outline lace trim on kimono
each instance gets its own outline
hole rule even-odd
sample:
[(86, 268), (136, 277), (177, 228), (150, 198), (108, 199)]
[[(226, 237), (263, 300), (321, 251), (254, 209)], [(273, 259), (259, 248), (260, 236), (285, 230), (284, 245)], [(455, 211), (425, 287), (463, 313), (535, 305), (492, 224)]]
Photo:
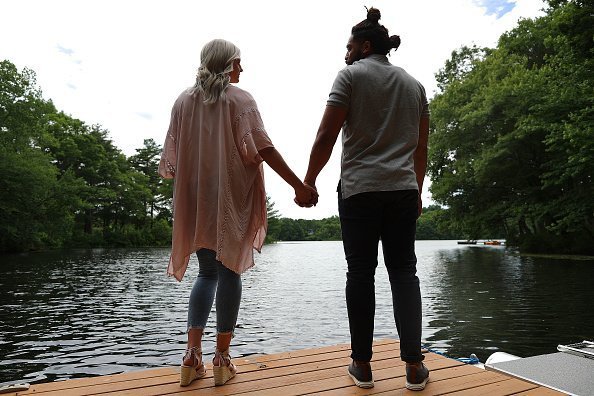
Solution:
[(265, 131), (264, 127), (251, 127), (253, 128), (249, 128), (247, 131), (246, 130), (242, 136), (242, 143), (245, 143), (246, 138), (254, 132), (265, 132)]
[(167, 137), (171, 139), (175, 145), (176, 143), (176, 138), (169, 130), (167, 133)]
[(165, 159), (165, 164), (167, 168), (167, 170), (170, 174), (175, 175), (176, 173), (176, 169), (174, 165), (167, 159)]
[(237, 125), (241, 119), (243, 117), (248, 114), (253, 113), (257, 113), (259, 114), (258, 108), (254, 106), (255, 107), (249, 107), (245, 109), (239, 114), (235, 117), (234, 124), (236, 127)]

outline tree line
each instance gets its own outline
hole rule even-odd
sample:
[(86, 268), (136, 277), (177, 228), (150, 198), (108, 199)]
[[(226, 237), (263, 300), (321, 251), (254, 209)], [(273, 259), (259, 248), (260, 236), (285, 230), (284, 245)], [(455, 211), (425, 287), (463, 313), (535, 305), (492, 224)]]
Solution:
[(550, 0), (544, 17), (520, 20), (517, 27), (501, 36), (496, 48), (463, 47), (453, 52), (451, 57), (436, 75), (440, 92), (431, 100), (432, 124), (430, 136), (429, 170), (433, 200), (448, 208), (444, 220), (451, 228), (471, 239), (476, 239), (488, 235), (500, 235), (524, 251), (584, 254), (594, 254), (594, 25), (593, 21), (594, 7), (591, 1)]
[(58, 110), (50, 100), (45, 100), (36, 84), (35, 73), (29, 69), (18, 70), (10, 61), (4, 60), (0, 64), (0, 252), (21, 251), (52, 248), (110, 246), (168, 245), (171, 240), (171, 183), (157, 176), (157, 159), (161, 149), (153, 140), (147, 139), (134, 155), (127, 157), (110, 140), (107, 131), (99, 125), (89, 125)]
[[(341, 234), (340, 221), (338, 216), (333, 216), (319, 220), (313, 220), (295, 219), (282, 217), (274, 207), (274, 202), (269, 198), (267, 199), (268, 219), (268, 227), (267, 242), (286, 241), (336, 241), (341, 240)], [(432, 205), (423, 209), (423, 214), (418, 220), (416, 238), (418, 240), (456, 239), (460, 237), (442, 220), (446, 211), (438, 205)]]

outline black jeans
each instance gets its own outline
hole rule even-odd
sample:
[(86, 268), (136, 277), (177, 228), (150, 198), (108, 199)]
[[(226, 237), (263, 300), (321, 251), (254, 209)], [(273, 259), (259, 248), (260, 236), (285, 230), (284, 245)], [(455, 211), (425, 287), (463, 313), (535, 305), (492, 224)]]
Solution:
[(407, 362), (418, 362), (424, 359), (421, 350), (422, 313), (419, 279), (416, 275), (415, 236), (418, 213), (417, 201), (418, 197), (417, 190), (411, 190), (361, 193), (342, 200), (339, 187), (338, 203), (344, 249), (348, 267), (346, 287), (346, 297), (351, 337), (352, 359), (362, 361), (371, 361), (375, 308), (375, 297), (374, 278), (377, 265), (378, 244), (381, 238), (385, 264), (389, 277), (391, 289), (395, 322), (400, 339), (401, 359)]

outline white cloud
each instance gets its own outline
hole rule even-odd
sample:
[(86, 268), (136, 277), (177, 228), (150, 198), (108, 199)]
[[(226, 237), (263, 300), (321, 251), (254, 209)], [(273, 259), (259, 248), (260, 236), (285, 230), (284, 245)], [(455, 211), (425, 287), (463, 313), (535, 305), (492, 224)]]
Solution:
[(71, 49), (63, 47), (62, 46), (58, 44), (56, 47), (57, 47), (58, 51), (66, 55), (71, 56), (74, 54), (74, 51)]
[(506, 14), (512, 11), (516, 4), (515, 1), (505, 0), (475, 0), (477, 5), (484, 8), (487, 15), (494, 15), (500, 18)]
[[(134, 154), (147, 137), (162, 143), (168, 126), (171, 106), (181, 90), (193, 83), (202, 45), (210, 39), (218, 37), (233, 41), (241, 48), (243, 72), (239, 86), (251, 92), (257, 101), (271, 139), (298, 176), (304, 176), (310, 151), (332, 82), (338, 70), (344, 67), (345, 46), (351, 26), (365, 18), (363, 4), (357, 0), (342, 0), (290, 2), (229, 0), (224, 3), (197, 1), (62, 1), (3, 0), (2, 12), (0, 59), (9, 59), (19, 67), (29, 67), (36, 71), (45, 96), (52, 99), (58, 108), (90, 124), (98, 123), (110, 131), (111, 139), (128, 155)], [(453, 51), (466, 43), (494, 47), (500, 34), (513, 27), (520, 17), (535, 17), (543, 6), (542, 0), (517, 0), (512, 10), (501, 16), (496, 14), (486, 15), (485, 9), (473, 0), (426, 0), (408, 1), (376, 0), (372, 5), (382, 11), (382, 21), (391, 33), (401, 35), (402, 45), (390, 58), (391, 62), (403, 67), (424, 84), (430, 97), (436, 89), (434, 75)], [(293, 204), (291, 188), (270, 170), (266, 168), (267, 190), (283, 216), (298, 218), (323, 218), (337, 213), (335, 192), (339, 174), (340, 146), (338, 142), (331, 160), (319, 177), (320, 202), (315, 209), (300, 209)], [(24, 28), (22, 15), (27, 15), (27, 24)]]

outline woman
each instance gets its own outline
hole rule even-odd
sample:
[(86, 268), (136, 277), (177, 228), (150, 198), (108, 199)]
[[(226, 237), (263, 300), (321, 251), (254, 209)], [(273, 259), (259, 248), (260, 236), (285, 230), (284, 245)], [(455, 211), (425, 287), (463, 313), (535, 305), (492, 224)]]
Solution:
[(216, 296), (217, 335), (213, 369), (215, 385), (222, 385), (235, 376), (236, 369), (230, 359), (228, 350), (237, 319), (242, 289), (240, 274), (254, 265), (253, 249), (260, 251), (265, 238), (267, 226), (267, 217), (262, 160), (295, 189), (296, 202), (304, 206), (310, 206), (318, 200), (314, 189), (305, 186), (286, 164), (271, 142), (265, 130), (255, 101), (249, 93), (229, 84), (238, 82), (241, 71), (239, 48), (227, 41), (218, 39), (205, 44), (201, 52), (201, 63), (195, 85), (181, 93), (174, 105), (159, 167), (160, 176), (174, 179), (174, 213), (172, 251), (167, 272), (179, 281), (183, 278), (191, 253), (197, 252), (199, 263), (199, 273), (190, 295), (188, 315), (188, 344), (181, 368), (180, 385), (187, 386), (195, 379), (203, 377), (206, 373), (202, 358), (201, 342), (203, 333), (213, 302)]

